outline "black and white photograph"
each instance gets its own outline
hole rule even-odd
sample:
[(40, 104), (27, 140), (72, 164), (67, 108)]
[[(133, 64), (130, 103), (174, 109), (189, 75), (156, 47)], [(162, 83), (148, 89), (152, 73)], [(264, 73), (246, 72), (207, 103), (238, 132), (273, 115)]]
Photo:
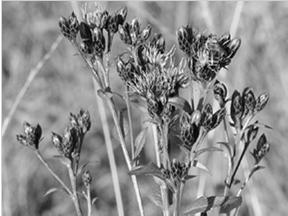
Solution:
[(288, 216), (288, 2), (233, 1), (2, 1), (2, 90), (1, 135), (1, 215), (6, 216), (232, 216)]

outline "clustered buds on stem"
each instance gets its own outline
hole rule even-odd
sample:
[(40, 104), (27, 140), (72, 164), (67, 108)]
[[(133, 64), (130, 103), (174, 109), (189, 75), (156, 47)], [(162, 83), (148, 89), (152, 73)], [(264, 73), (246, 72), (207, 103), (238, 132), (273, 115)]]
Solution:
[(32, 126), (27, 122), (25, 122), (23, 126), (24, 130), (24, 134), (20, 134), (16, 135), (17, 140), (23, 145), (33, 149), (36, 150), (38, 150), (40, 141), (41, 141), (42, 130), (40, 125), (38, 123), (36, 126)]
[(91, 126), (91, 122), (89, 112), (87, 111), (80, 110), (79, 114), (75, 115), (71, 113), (70, 116), (69, 124), (65, 130), (63, 136), (53, 132), (52, 135), (52, 142), (53, 144), (60, 154), (69, 159), (74, 159), (72, 158), (80, 154), (82, 142), (84, 136), (89, 130)]
[(87, 169), (82, 175), (82, 181), (85, 187), (88, 188), (92, 181), (92, 178), (90, 173)]
[(231, 60), (234, 56), (239, 48), (241, 43), (240, 39), (231, 39), (231, 36), (229, 34), (218, 37), (212, 34), (206, 35), (199, 33), (195, 30), (188, 26), (180, 28), (177, 32), (178, 43), (181, 50), (186, 54), (189, 61), (189, 66), (191, 73), (193, 79), (202, 83), (210, 82), (214, 79), (221, 68), (225, 67), (230, 64)]
[(230, 111), (231, 115), (232, 123), (235, 128), (242, 129), (243, 125), (243, 121), (248, 117), (252, 116), (263, 109), (267, 103), (269, 98), (268, 94), (267, 93), (263, 93), (259, 95), (257, 99), (255, 98), (254, 93), (252, 89), (247, 87), (243, 91), (242, 95), (236, 90), (233, 92), (231, 100), (231, 107)]

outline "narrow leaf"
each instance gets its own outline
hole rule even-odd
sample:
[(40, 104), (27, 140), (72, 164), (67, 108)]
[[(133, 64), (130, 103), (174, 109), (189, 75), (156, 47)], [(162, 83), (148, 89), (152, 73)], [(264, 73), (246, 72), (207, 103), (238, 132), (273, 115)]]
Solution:
[(46, 192), (43, 196), (45, 197), (51, 194), (60, 190), (59, 188), (52, 188), (47, 191)]
[(94, 197), (91, 202), (92, 204), (93, 206), (94, 204), (98, 199), (98, 197)]
[(207, 172), (209, 172), (208, 168), (197, 160), (193, 160), (192, 165), (192, 166), (203, 170)]
[(242, 201), (242, 197), (241, 197), (232, 196), (230, 197), (222, 203), (220, 209), (220, 213), (227, 213), (227, 214), (233, 210), (233, 209), (237, 208), (241, 205)]
[(208, 152), (212, 152), (216, 151), (223, 152), (223, 150), (221, 148), (215, 147), (212, 146), (212, 147), (203, 148), (199, 150), (195, 153), (195, 157), (198, 157), (202, 154)]
[(134, 159), (138, 157), (142, 150), (146, 141), (146, 138), (147, 128), (144, 128), (137, 136), (135, 142), (135, 154)]
[(257, 165), (255, 166), (254, 166), (252, 170), (250, 172), (248, 178), (249, 180), (251, 178), (253, 174), (259, 170), (266, 168), (263, 166)]
[(132, 169), (129, 173), (129, 175), (151, 175), (159, 178), (163, 180), (165, 179), (165, 178), (162, 172), (161, 173), (161, 169), (157, 167), (158, 166), (153, 163), (150, 163), (150, 164), (143, 166), (138, 166)]

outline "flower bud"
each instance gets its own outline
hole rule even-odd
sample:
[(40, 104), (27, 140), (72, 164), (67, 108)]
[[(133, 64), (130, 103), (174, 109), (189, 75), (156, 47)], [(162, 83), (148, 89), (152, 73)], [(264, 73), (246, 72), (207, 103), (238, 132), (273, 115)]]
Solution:
[(227, 88), (225, 84), (216, 80), (215, 84), (214, 85), (213, 91), (215, 99), (218, 101), (221, 107), (224, 106), (226, 100), (227, 94)]
[(145, 41), (150, 37), (151, 33), (151, 29), (152, 29), (150, 25), (149, 25), (145, 28), (144, 28), (141, 34), (141, 38)]
[(262, 110), (266, 105), (269, 99), (269, 94), (267, 93), (263, 93), (257, 98), (255, 110), (258, 112)]
[(244, 109), (243, 104), (243, 100), (240, 94), (237, 90), (235, 90), (232, 95), (232, 98), (230, 111), (231, 117), (233, 121), (235, 126), (239, 128), (241, 127), (241, 117)]
[(82, 42), (85, 42), (88, 46), (92, 44), (92, 34), (90, 28), (88, 24), (84, 22), (81, 22), (79, 27), (81, 39), (84, 41)]
[(90, 173), (87, 169), (82, 175), (82, 179), (83, 183), (84, 184), (86, 188), (91, 184), (92, 180), (92, 178)]
[(41, 141), (42, 129), (41, 127), (38, 123), (36, 126), (32, 126), (27, 122), (25, 122), (23, 126), (24, 134), (20, 134), (16, 135), (17, 141), (21, 144), (25, 146), (29, 147), (33, 149), (38, 149), (39, 147), (40, 139)]
[(121, 9), (118, 13), (118, 25), (123, 25), (126, 19), (127, 15), (127, 8), (125, 7)]
[(249, 113), (253, 113), (256, 105), (256, 101), (252, 88), (247, 87), (247, 88), (244, 89), (242, 95), (244, 106), (244, 111), (242, 117), (243, 118), (245, 118)]
[(252, 153), (253, 156), (255, 160), (255, 164), (258, 164), (267, 153), (270, 149), (270, 145), (271, 144), (267, 143), (267, 140), (265, 134), (262, 134), (258, 141), (257, 145), (253, 152)]
[(231, 42), (230, 47), (229, 45), (230, 51), (230, 53), (229, 58), (233, 58), (236, 53), (238, 50), (241, 44), (241, 40), (239, 39), (233, 39)]
[(81, 109), (79, 115), (78, 119), (79, 125), (82, 130), (82, 131), (84, 134), (87, 133), (90, 129), (91, 128), (91, 124), (90, 115), (88, 111), (85, 111)]
[(71, 158), (71, 155), (78, 141), (78, 133), (76, 128), (74, 127), (69, 127), (71, 128), (66, 128), (63, 138), (63, 152), (65, 157), (70, 158)]
[(61, 155), (64, 154), (63, 149), (62, 143), (63, 141), (62, 136), (60, 136), (60, 135), (53, 132), (52, 133), (52, 138), (51, 136), (52, 143)]
[(243, 136), (244, 136), (245, 143), (248, 144), (252, 142), (256, 137), (258, 133), (259, 127), (258, 127), (254, 125), (250, 125), (245, 131)]

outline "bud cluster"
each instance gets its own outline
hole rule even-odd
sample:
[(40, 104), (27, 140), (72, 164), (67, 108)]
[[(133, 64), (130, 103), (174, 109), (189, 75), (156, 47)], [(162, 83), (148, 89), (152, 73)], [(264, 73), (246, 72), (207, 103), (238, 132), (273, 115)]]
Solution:
[(196, 32), (193, 28), (187, 26), (179, 29), (177, 32), (178, 43), (180, 48), (187, 56), (189, 60), (189, 67), (192, 73), (193, 79), (202, 83), (210, 82), (214, 79), (221, 68), (225, 67), (230, 64), (231, 60), (234, 56), (239, 48), (241, 43), (240, 39), (231, 39), (231, 36), (229, 34), (218, 37), (212, 34), (208, 35)]
[(90, 185), (92, 181), (92, 178), (90, 173), (87, 169), (82, 175), (82, 181), (85, 187), (88, 188)]
[(53, 132), (52, 135), (52, 142), (60, 154), (61, 155), (67, 158), (71, 159), (76, 155), (80, 154), (81, 148), (81, 143), (84, 137), (84, 136), (89, 130), (91, 126), (91, 122), (89, 112), (87, 111), (80, 110), (79, 114), (75, 115), (71, 113), (70, 116), (69, 124), (66, 128), (64, 133), (62, 136), (58, 134)]
[(188, 161), (187, 163), (181, 162), (175, 159), (173, 159), (170, 165), (170, 169), (162, 169), (163, 176), (168, 180), (172, 182), (175, 187), (177, 187), (181, 182), (185, 182), (188, 178), (188, 173), (191, 165)]
[(126, 23), (122, 26), (119, 26), (119, 32), (120, 38), (125, 44), (136, 47), (137, 46), (145, 42), (149, 37), (151, 33), (151, 26), (149, 25), (142, 30), (140, 30), (140, 25), (137, 19), (133, 19), (131, 23), (132, 24)]
[(168, 120), (172, 110), (171, 105), (168, 104), (168, 99), (171, 97), (177, 96), (180, 88), (185, 86), (189, 80), (184, 69), (185, 67), (185, 62), (181, 61), (179, 65), (175, 66), (172, 58), (174, 54), (175, 49), (172, 48), (168, 53), (165, 53), (165, 41), (162, 36), (155, 35), (150, 41), (140, 45), (136, 49), (136, 60), (131, 55), (126, 61), (120, 57), (117, 60), (116, 64), (119, 75), (132, 91), (146, 99), (148, 113), (153, 119)]
[(196, 142), (198, 140), (199, 136), (201, 133), (201, 127), (204, 134), (206, 134), (210, 131), (216, 128), (221, 122), (226, 114), (226, 112), (225, 108), (220, 108), (217, 112), (213, 113), (213, 110), (211, 104), (207, 103), (204, 107), (201, 112), (198, 110), (196, 110), (189, 115), (188, 113), (184, 112), (181, 117), (180, 120), (180, 138), (182, 141), (183, 146), (190, 151), (191, 151), (192, 147)]
[(269, 95), (267, 93), (263, 93), (256, 98), (252, 89), (248, 87), (243, 90), (242, 95), (236, 90), (234, 91), (232, 95), (230, 111), (231, 115), (231, 118), (233, 122), (233, 125), (235, 128), (242, 129), (244, 119), (249, 116), (251, 116), (260, 111), (265, 107), (269, 99)]
[(42, 131), (41, 127), (38, 123), (36, 126), (32, 126), (27, 122), (25, 122), (23, 126), (24, 130), (24, 134), (20, 134), (16, 135), (17, 141), (21, 144), (28, 147), (33, 149), (36, 150), (39, 148), (39, 144), (41, 139)]
[(68, 21), (65, 17), (60, 17), (59, 22), (60, 31), (61, 31), (64, 36), (70, 40), (75, 40), (76, 38), (76, 36), (79, 30), (79, 23), (76, 16), (74, 12), (72, 12), (72, 14), (68, 17)]
[[(127, 10), (128, 9), (124, 8), (110, 15), (106, 10), (102, 11), (97, 10), (93, 12), (84, 13), (84, 21), (79, 24), (76, 16), (74, 11), (67, 21), (65, 17), (60, 18), (59, 22), (59, 26), (61, 31), (65, 37), (76, 42), (77, 33), (80, 32), (80, 37), (79, 46), (81, 50), (84, 54), (88, 54), (102, 58), (105, 50), (110, 51), (112, 40), (113, 34), (117, 33), (119, 26), (124, 24), (127, 14)], [(108, 37), (108, 41), (106, 46), (106, 41), (103, 30), (107, 31)]]

